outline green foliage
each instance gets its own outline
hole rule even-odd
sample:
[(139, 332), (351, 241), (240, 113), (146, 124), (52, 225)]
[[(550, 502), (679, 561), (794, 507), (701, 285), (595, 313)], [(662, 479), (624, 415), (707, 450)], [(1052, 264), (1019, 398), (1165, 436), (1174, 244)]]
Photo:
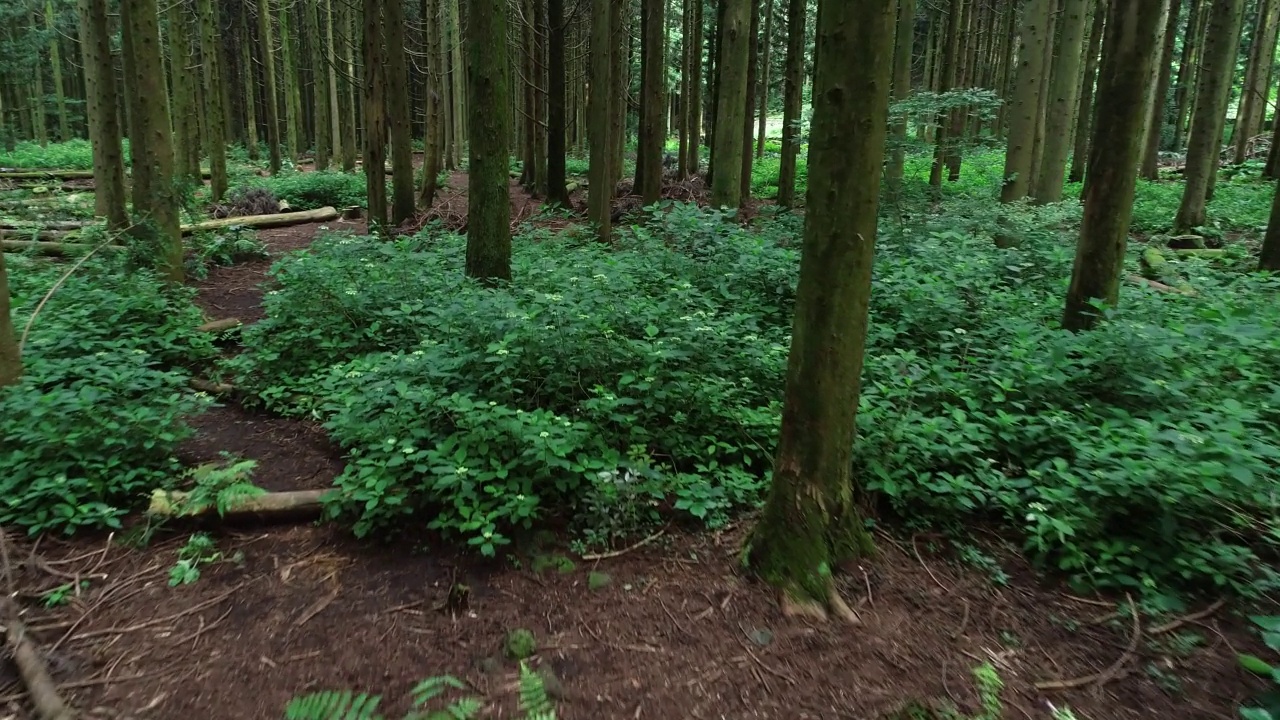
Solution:
[(285, 172), (277, 176), (264, 178), (255, 176), (246, 178), (242, 187), (260, 187), (270, 189), (279, 200), (287, 202), (291, 210), (304, 210), (330, 206), (340, 209), (350, 207), (365, 207), (367, 203), (366, 177), (362, 174), (327, 171)]
[(41, 597), (42, 602), (46, 608), (51, 608), (60, 606), (66, 604), (70, 599), (89, 587), (89, 582), (86, 580), (75, 583), (66, 583), (51, 589), (43, 593)]
[[(293, 698), (285, 709), (285, 720), (385, 720), (384, 716), (376, 712), (382, 696), (348, 691), (324, 691)], [(479, 717), (483, 706), (477, 698), (464, 697), (434, 709), (429, 708), (448, 691), (465, 689), (466, 685), (455, 677), (446, 675), (424, 679), (412, 689), (413, 709), (404, 716), (402, 720), (471, 720)], [(522, 720), (555, 720), (555, 711), (546, 689), (544, 680), (521, 662), (518, 689)]]
[(265, 246), (259, 238), (255, 230), (239, 226), (235, 226), (221, 230), (197, 233), (189, 237), (187, 244), (189, 250), (185, 260), (185, 269), (188, 277), (199, 279), (207, 278), (209, 266), (227, 266), (253, 259), (260, 259), (268, 256)]
[(533, 655), (537, 647), (536, 638), (532, 632), (524, 628), (516, 628), (508, 632), (504, 647), (505, 652), (508, 657), (515, 660), (523, 660)]
[(209, 464), (199, 466), (189, 471), (186, 476), (191, 485), (180, 501), (174, 503), (173, 515), (178, 516), (197, 513), (212, 505), (219, 515), (225, 515), (231, 507), (262, 495), (267, 492), (251, 483), (251, 475), (257, 461), (232, 458), (224, 453), (225, 465)]
[[(43, 147), (33, 142), (18, 142), (13, 151), (8, 153), (0, 146), (0, 168), (33, 169), (93, 170), (92, 144), (86, 139), (74, 139), (63, 142), (49, 143)], [(129, 166), (129, 140), (123, 139), (124, 165)]]
[[(200, 312), (190, 301), (193, 290), (168, 288), (149, 272), (123, 273), (117, 261), (92, 259), (73, 273), (40, 311), (24, 347), (25, 374), (20, 383), (0, 393), (0, 495), (0, 523), (19, 525), (34, 533), (51, 530), (71, 531), (80, 527), (119, 527), (121, 515), (154, 487), (169, 487), (180, 472), (175, 447), (190, 433), (182, 419), (200, 410), (207, 402), (186, 390), (186, 367), (212, 357), (214, 350), (208, 337), (194, 330), (202, 321)], [(68, 267), (12, 254), (8, 259), (16, 325), (21, 333), (34, 309)]]
[[(1240, 665), (1250, 672), (1271, 679), (1271, 688), (1256, 699), (1251, 706), (1240, 708), (1240, 714), (1243, 720), (1280, 720), (1280, 661), (1267, 661), (1250, 654), (1240, 654), (1239, 659)], [(1250, 619), (1258, 629), (1265, 644), (1273, 653), (1280, 654), (1280, 616), (1255, 616)]]
[(222, 554), (217, 549), (215, 541), (206, 533), (195, 533), (189, 537), (187, 542), (179, 549), (177, 562), (170, 568), (169, 579), (169, 585), (174, 586), (190, 584), (196, 582), (201, 574), (201, 567), (210, 564), (217, 562), (222, 559)]
[(556, 715), (554, 706), (548, 694), (545, 682), (542, 677), (528, 667), (526, 663), (520, 662), (519, 689), (519, 703), (525, 714), (525, 720), (555, 720)]

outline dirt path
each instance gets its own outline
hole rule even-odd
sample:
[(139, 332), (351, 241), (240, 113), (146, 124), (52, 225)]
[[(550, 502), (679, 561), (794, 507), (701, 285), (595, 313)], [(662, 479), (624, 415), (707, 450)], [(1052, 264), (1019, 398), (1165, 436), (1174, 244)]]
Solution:
[[(93, 718), (241, 720), (278, 718), (294, 694), (323, 689), (352, 689), (387, 694), (387, 717), (398, 717), (410, 688), (424, 677), (449, 673), (466, 680), (471, 694), (484, 696), (493, 717), (514, 718), (516, 666), (500, 657), (504, 638), (512, 628), (529, 628), (539, 641), (532, 665), (551, 674), (561, 719), (675, 718), (877, 718), (911, 700), (950, 699), (972, 712), (978, 708), (969, 671), (983, 661), (995, 664), (1005, 682), (1006, 718), (1049, 718), (1048, 702), (1071, 705), (1082, 719), (1234, 717), (1234, 705), (1257, 686), (1238, 667), (1233, 653), (1254, 647), (1252, 636), (1224, 612), (1143, 641), (1128, 654), (1131, 627), (1125, 619), (1098, 621), (1110, 609), (1037, 587), (1028, 567), (1007, 559), (1008, 586), (932, 556), (928, 539), (904, 542), (880, 538), (883, 556), (856, 569), (843, 588), (864, 622), (856, 629), (781, 619), (769, 591), (737, 573), (737, 553), (749, 520), (724, 532), (684, 535), (674, 532), (619, 558), (538, 573), (530, 562), (485, 565), (442, 548), (423, 547), (425, 535), (397, 548), (356, 543), (337, 528), (307, 525), (214, 531), (220, 551), (236, 561), (211, 565), (195, 584), (170, 588), (167, 574), (186, 535), (163, 536), (139, 551), (100, 538), (52, 539), (22, 549), (46, 560), (25, 564), (19, 578), (28, 594), (29, 621), (63, 688)], [(185, 449), (190, 459), (213, 459), (223, 450), (259, 460), (257, 480), (271, 489), (327, 486), (343, 462), (317, 428), (228, 406), (197, 420), (198, 437)], [(259, 284), (270, 263), (263, 261), (214, 270), (199, 286), (201, 303), (213, 317), (261, 318)], [(318, 225), (262, 232), (273, 255), (308, 245)], [(64, 606), (45, 610), (34, 598), (71, 577), (88, 581), (80, 594)], [(1041, 692), (1036, 681), (1077, 678), (1104, 671), (1124, 659), (1102, 687), (1086, 682), (1072, 692)], [(18, 718), (24, 701), (11, 675), (3, 698)], [(462, 601), (450, 603), (452, 586), (466, 586)]]

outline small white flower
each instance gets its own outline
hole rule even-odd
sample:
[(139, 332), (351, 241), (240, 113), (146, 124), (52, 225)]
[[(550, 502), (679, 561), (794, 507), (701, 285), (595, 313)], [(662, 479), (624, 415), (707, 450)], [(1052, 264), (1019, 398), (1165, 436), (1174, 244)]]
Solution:
[(493, 407), (497, 405), (496, 401), (491, 401), (487, 404), (491, 407)]
[(505, 348), (501, 348), (496, 351), (496, 355), (504, 356), (509, 354), (509, 350)]
[(548, 438), (550, 434), (546, 431), (542, 431), (539, 435), (540, 438)]
[(455, 474), (459, 476), (465, 476), (470, 470), (464, 466), (460, 466), (455, 470)]

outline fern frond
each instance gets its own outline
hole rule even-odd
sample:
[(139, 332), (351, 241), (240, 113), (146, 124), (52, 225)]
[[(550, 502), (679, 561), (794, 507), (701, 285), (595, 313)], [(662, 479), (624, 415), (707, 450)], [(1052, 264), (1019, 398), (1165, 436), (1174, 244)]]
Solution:
[(431, 700), (439, 696), (447, 689), (465, 689), (465, 684), (454, 676), (446, 675), (427, 678), (421, 681), (413, 688), (412, 692), (414, 707), (421, 707)]
[(285, 720), (382, 720), (382, 716), (375, 714), (377, 707), (381, 700), (381, 696), (349, 691), (324, 691), (293, 698), (285, 709)]
[(525, 714), (527, 720), (555, 720), (554, 706), (548, 695), (543, 678), (535, 672), (529, 669), (526, 663), (521, 662), (520, 666), (519, 689), (520, 706)]
[(266, 490), (247, 482), (238, 481), (217, 491), (215, 501), (216, 508), (219, 515), (225, 515), (230, 508), (245, 501), (267, 494)]

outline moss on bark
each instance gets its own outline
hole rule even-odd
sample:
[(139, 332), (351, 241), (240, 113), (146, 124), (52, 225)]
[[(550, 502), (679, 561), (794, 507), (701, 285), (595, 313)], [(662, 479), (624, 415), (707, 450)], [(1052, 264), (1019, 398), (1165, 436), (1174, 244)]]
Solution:
[(484, 281), (511, 280), (511, 252), (508, 138), (511, 126), (510, 119), (507, 35), (507, 6), (505, 0), (472, 0), (466, 29), (468, 97), (469, 164), (466, 275)]

